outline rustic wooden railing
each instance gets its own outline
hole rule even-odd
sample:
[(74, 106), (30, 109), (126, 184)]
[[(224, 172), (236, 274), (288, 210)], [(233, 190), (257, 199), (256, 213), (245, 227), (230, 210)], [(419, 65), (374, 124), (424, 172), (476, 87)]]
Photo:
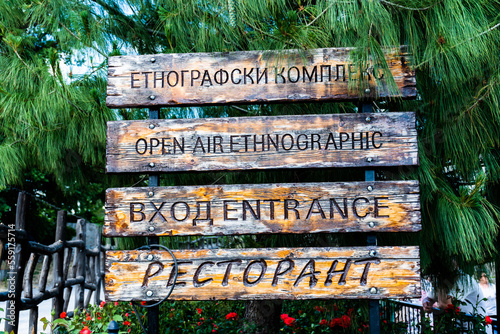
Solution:
[[(61, 312), (67, 312), (70, 316), (73, 311), (68, 312), (71, 293), (75, 289), (75, 308), (82, 309), (88, 306), (93, 296), (96, 304), (100, 302), (101, 292), (104, 276), (104, 251), (108, 248), (101, 244), (99, 232), (96, 248), (90, 249), (86, 247), (87, 222), (83, 219), (78, 219), (76, 225), (76, 240), (66, 240), (67, 212), (63, 210), (58, 211), (56, 229), (55, 242), (49, 246), (28, 240), (26, 229), (27, 194), (20, 191), (17, 203), (15, 225), (6, 225), (0, 224), (0, 244), (2, 250), (7, 252), (6, 260), (9, 268), (7, 290), (0, 293), (0, 301), (6, 301), (5, 316), (5, 331), (9, 333), (13, 332), (17, 334), (19, 325), (19, 311), (30, 310), (29, 333), (34, 334), (38, 333), (38, 305), (43, 301), (53, 299), (52, 308), (55, 312), (55, 318), (59, 318)], [(41, 258), (42, 264), (37, 286), (33, 285), (35, 270)], [(52, 263), (52, 285), (47, 287)]]

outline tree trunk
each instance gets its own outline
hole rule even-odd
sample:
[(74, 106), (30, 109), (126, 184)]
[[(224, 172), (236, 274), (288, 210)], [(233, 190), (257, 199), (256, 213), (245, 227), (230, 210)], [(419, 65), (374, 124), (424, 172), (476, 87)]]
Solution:
[(252, 301), (247, 301), (245, 309), (245, 319), (251, 323), (255, 324), (257, 327), (256, 334), (273, 334), (279, 332), (280, 324), (280, 318), (283, 301), (279, 300), (256, 300)]

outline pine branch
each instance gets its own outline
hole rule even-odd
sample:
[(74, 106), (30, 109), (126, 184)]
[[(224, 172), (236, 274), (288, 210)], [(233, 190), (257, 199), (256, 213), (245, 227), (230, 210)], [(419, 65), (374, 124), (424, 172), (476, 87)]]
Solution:
[(108, 56), (95, 47), (91, 45), (89, 45), (82, 41), (81, 38), (74, 33), (61, 22), (58, 19), (57, 21), (61, 27), (62, 27), (69, 33), (79, 41), (83, 43), (84, 45), (93, 49), (105, 58), (106, 58), (107, 60)]
[(403, 6), (386, 0), (378, 0), (382, 3), (384, 3), (392, 6), (397, 7), (408, 10), (415, 11), (424, 11), (430, 9), (440, 3), (444, 1), (443, 0), (435, 2), (433, 5), (427, 7), (419, 8), (415, 8)]
[[(460, 46), (484, 35), (500, 27), (500, 22), (492, 27), (480, 33), (465, 40), (450, 47), (450, 50)], [(416, 69), (420, 67), (434, 59), (437, 55), (435, 55), (415, 66), (415, 70)]]

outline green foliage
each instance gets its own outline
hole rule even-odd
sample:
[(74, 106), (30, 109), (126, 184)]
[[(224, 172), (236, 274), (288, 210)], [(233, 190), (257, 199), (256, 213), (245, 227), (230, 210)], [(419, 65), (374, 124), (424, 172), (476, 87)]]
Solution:
[(132, 334), (139, 334), (143, 332), (138, 320), (144, 321), (146, 317), (143, 313), (137, 317), (134, 312), (133, 308), (130, 303), (118, 302), (101, 302), (100, 305), (89, 305), (89, 307), (83, 310), (75, 309), (73, 316), (71, 317), (65, 312), (61, 313), (55, 319), (51, 321), (45, 318), (41, 319), (43, 326), (43, 333), (48, 332), (62, 334), (108, 334), (107, 330), (110, 322), (114, 320), (119, 326), (119, 334), (131, 333)]

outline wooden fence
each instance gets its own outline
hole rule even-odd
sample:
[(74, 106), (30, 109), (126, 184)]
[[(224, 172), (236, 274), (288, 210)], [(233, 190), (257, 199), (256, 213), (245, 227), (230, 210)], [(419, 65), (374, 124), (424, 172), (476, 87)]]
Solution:
[[(13, 332), (17, 334), (19, 325), (19, 311), (30, 310), (29, 333), (34, 334), (38, 333), (37, 325), (38, 321), (38, 305), (43, 301), (52, 299), (52, 308), (57, 319), (62, 312), (73, 313), (68, 311), (70, 296), (75, 289), (75, 308), (82, 309), (88, 306), (93, 296), (96, 304), (100, 302), (101, 289), (103, 285), (104, 273), (104, 251), (109, 248), (101, 244), (100, 232), (97, 242), (97, 246), (91, 249), (86, 247), (87, 222), (83, 219), (78, 219), (76, 226), (76, 240), (66, 240), (67, 212), (63, 210), (58, 211), (55, 240), (52, 245), (45, 245), (28, 240), (26, 228), (27, 193), (20, 192), (18, 196), (15, 225), (6, 225), (0, 224), (0, 244), (2, 252), (7, 252), (7, 259), (2, 260), (5, 256), (0, 257), (0, 263), (6, 260), (9, 269), (7, 291), (0, 292), (0, 301), (6, 301), (5, 314), (5, 331), (9, 333)], [(35, 288), (34, 279), (35, 270), (39, 262), (42, 262), (38, 284)], [(52, 266), (52, 286), (47, 285)]]

